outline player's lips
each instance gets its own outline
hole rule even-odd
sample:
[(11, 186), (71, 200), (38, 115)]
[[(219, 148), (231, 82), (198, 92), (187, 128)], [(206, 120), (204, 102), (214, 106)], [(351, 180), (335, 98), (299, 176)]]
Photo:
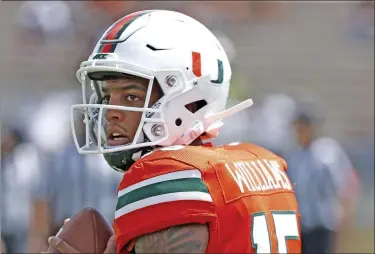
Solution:
[(121, 127), (114, 125), (110, 126), (108, 126), (107, 131), (107, 144), (110, 146), (117, 146), (121, 145), (128, 144), (130, 141), (129, 137), (126, 135), (126, 131), (121, 128)]

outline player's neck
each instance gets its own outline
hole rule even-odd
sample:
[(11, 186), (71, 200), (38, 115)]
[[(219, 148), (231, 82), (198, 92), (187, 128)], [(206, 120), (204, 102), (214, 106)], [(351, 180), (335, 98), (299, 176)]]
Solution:
[(201, 139), (199, 138), (197, 138), (197, 139), (193, 141), (190, 145), (191, 146), (201, 146), (203, 143)]

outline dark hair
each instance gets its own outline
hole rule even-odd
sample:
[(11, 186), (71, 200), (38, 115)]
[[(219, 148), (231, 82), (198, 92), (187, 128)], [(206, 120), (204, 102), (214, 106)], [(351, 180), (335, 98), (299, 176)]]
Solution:
[(301, 113), (301, 114), (298, 115), (295, 119), (295, 123), (299, 123), (307, 125), (311, 125), (315, 122), (313, 118), (306, 114)]
[(323, 117), (318, 110), (316, 106), (317, 105), (313, 105), (306, 103), (301, 103), (296, 107), (299, 108), (295, 111), (294, 116), (294, 123), (299, 123), (307, 125), (313, 125), (322, 123), (324, 121)]

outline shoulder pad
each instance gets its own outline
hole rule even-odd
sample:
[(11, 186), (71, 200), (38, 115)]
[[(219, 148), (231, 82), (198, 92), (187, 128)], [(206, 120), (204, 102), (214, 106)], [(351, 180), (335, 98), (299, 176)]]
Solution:
[(279, 156), (269, 150), (257, 145), (248, 143), (234, 142), (236, 143), (232, 143), (222, 146), (225, 150), (233, 150), (244, 151), (248, 152), (261, 159), (272, 159), (281, 162), (285, 170), (287, 168), (287, 164), (285, 160)]

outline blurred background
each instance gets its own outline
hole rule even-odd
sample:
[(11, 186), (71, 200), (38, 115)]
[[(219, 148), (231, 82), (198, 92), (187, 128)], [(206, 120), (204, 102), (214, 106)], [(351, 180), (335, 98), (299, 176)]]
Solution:
[[(312, 202), (299, 187), (306, 178), (311, 180), (310, 189), (333, 185), (331, 192), (317, 195), (313, 202), (325, 202), (329, 195), (330, 209), (321, 209), (328, 219), (318, 224), (332, 233), (332, 252), (374, 253), (374, 14), (374, 1), (286, 2), (276, 1), (226, 2), (148, 1), (143, 2), (121, 1), (2, 1), (0, 5), (0, 29), (2, 33), (0, 44), (1, 186), (1, 233), (3, 244), (9, 253), (44, 251), (47, 245), (46, 239), (57, 232), (64, 220), (84, 207), (92, 206), (103, 212), (108, 219), (113, 219), (116, 198), (116, 188), (122, 175), (110, 169), (100, 155), (79, 156), (73, 145), (70, 128), (69, 107), (80, 100), (80, 85), (74, 77), (80, 63), (86, 59), (102, 34), (114, 21), (131, 12), (146, 9), (165, 9), (178, 11), (194, 17), (211, 29), (221, 42), (231, 61), (233, 78), (229, 105), (249, 97), (254, 100), (254, 106), (227, 120), (223, 131), (215, 143), (242, 141), (259, 144), (285, 157), (290, 167), (290, 176), (296, 187), (299, 203)], [(326, 184), (321, 178), (308, 177), (315, 167), (323, 168), (332, 181)], [(307, 163), (304, 156), (312, 159), (312, 163)]]

